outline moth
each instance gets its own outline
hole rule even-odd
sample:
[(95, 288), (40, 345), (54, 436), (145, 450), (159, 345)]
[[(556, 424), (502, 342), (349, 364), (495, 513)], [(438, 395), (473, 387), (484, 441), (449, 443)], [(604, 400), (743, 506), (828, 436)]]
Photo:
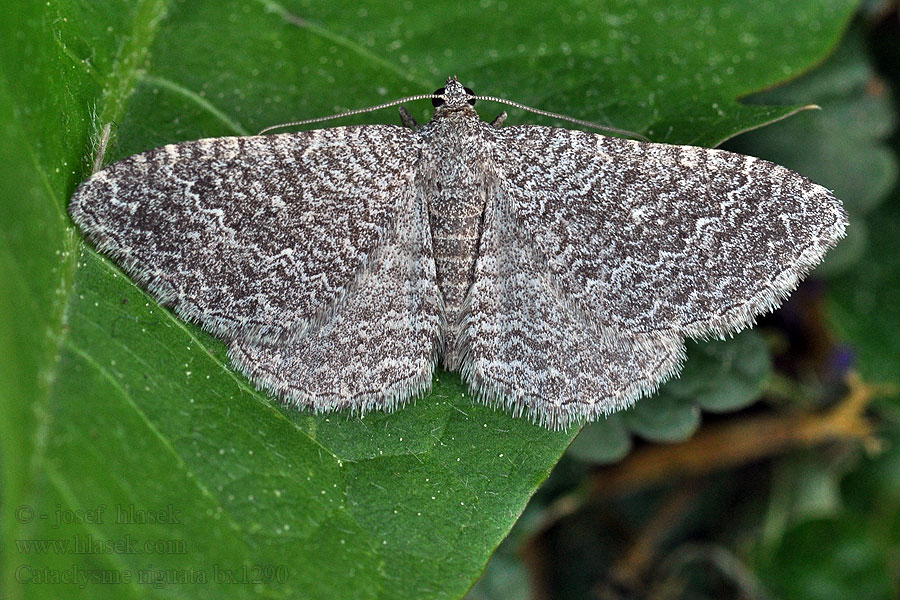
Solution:
[(429, 390), (436, 363), (460, 373), (476, 398), (555, 429), (623, 409), (679, 372), (685, 356), (685, 338), (722, 337), (752, 324), (755, 317), (778, 306), (845, 233), (847, 215), (832, 193), (797, 173), (763, 160), (715, 149), (648, 143), (563, 128), (482, 122), (473, 106), (478, 98), (454, 77), (432, 95), (434, 118), (422, 126), (359, 125), (266, 136), (212, 138), (170, 145), (126, 158), (94, 174), (76, 190), (69, 207), (72, 218), (98, 250), (108, 255), (161, 303), (225, 341), (232, 364), (258, 386), (287, 403), (316, 411), (395, 409)]

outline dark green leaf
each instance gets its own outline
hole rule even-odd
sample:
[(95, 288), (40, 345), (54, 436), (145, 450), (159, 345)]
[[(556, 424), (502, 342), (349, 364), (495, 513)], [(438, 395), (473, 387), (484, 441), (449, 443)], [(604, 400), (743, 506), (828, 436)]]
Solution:
[(700, 425), (700, 409), (690, 402), (681, 399), (668, 393), (664, 387), (657, 395), (639, 402), (634, 406), (621, 414), (625, 423), (631, 431), (651, 441), (664, 442), (671, 442), (682, 441), (690, 437)]
[(763, 386), (771, 371), (769, 352), (759, 334), (753, 329), (739, 334), (732, 339), (689, 344), (687, 361), (681, 377), (668, 383), (664, 388), (666, 392), (678, 398), (695, 403), (705, 410), (719, 412), (733, 411), (745, 407), (758, 399)]
[(529, 580), (530, 575), (525, 565), (514, 556), (509, 556), (498, 551), (492, 558), (482, 576), (466, 596), (466, 600), (527, 600), (534, 597)]
[(620, 414), (614, 414), (600, 419), (595, 422), (587, 423), (569, 447), (568, 452), (570, 456), (583, 461), (602, 464), (616, 462), (625, 457), (632, 447), (631, 436)]
[[(855, 3), (850, 1), (664, 2), (639, 9), (624, 0), (597, 5), (535, 2), (472, 6), (431, 2), (397, 11), (390, 4), (146, 0), (134, 3), (18, 0), (6, 3), (0, 26), (0, 157), (6, 186), (0, 194), (0, 351), (0, 437), (3, 470), (2, 597), (302, 597), (449, 598), (463, 594), (574, 434), (552, 433), (498, 411), (471, 404), (455, 375), (440, 375), (432, 395), (393, 415), (323, 417), (278, 407), (229, 368), (221, 343), (172, 317), (92, 249), (83, 247), (64, 210), (71, 192), (87, 174), (93, 153), (92, 134), (113, 123), (110, 159), (178, 140), (257, 131), (264, 126), (433, 90), (453, 72), (480, 93), (503, 95), (545, 108), (646, 132), (661, 141), (709, 144), (790, 113), (795, 107), (741, 106), (736, 98), (798, 73), (819, 59), (839, 36)], [(20, 566), (26, 564), (50, 573), (82, 568), (133, 579), (118, 585), (22, 585)], [(101, 552), (25, 554), (14, 540), (73, 539), (98, 539)], [(155, 523), (117, 522), (117, 510), (157, 511)], [(55, 509), (103, 512), (99, 521), (72, 512), (73, 522), (53, 528)], [(154, 543), (148, 552), (101, 551), (123, 539)], [(361, 116), (353, 122), (396, 121), (389, 113)], [(49, 517), (27, 520), (15, 511), (23, 505)], [(258, 583), (212, 585), (219, 579), (255, 577)], [(541, 121), (513, 113), (511, 122)]]

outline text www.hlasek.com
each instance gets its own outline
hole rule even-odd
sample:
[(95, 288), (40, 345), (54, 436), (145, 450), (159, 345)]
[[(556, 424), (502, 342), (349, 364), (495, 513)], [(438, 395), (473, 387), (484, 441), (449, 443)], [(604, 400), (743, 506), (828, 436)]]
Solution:
[(28, 555), (57, 554), (187, 554), (187, 549), (186, 541), (182, 539), (158, 539), (142, 540), (127, 534), (121, 538), (115, 539), (96, 539), (92, 534), (84, 535), (75, 534), (70, 538), (44, 539), (19, 539), (15, 540), (16, 547), (19, 554)]

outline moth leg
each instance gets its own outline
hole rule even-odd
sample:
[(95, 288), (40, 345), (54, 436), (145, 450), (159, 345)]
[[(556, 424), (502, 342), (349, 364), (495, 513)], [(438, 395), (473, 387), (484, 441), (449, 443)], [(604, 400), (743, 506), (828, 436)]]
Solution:
[(416, 129), (420, 126), (414, 118), (405, 107), (401, 106), (400, 105), (399, 110), (400, 117), (403, 125), (412, 129)]
[(490, 125), (495, 128), (500, 128), (507, 118), (507, 114), (506, 111), (502, 111), (493, 121), (491, 121)]
[(92, 166), (92, 174), (97, 172), (102, 169), (107, 149), (111, 136), (112, 122), (107, 122), (102, 129), (96, 136), (96, 154)]

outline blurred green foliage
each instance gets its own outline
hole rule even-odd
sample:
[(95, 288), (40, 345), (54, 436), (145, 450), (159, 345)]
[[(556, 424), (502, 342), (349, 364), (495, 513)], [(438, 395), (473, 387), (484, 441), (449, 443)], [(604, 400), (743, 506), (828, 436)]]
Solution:
[[(392, 415), (318, 417), (278, 406), (229, 369), (222, 343), (179, 321), (130, 282), (114, 265), (83, 244), (64, 211), (68, 198), (90, 168), (99, 128), (114, 123), (109, 160), (179, 140), (253, 132), (273, 123), (326, 114), (434, 89), (455, 72), (474, 90), (647, 133), (657, 141), (711, 145), (817, 102), (826, 110), (804, 113), (741, 139), (748, 152), (784, 163), (837, 189), (852, 213), (852, 234), (821, 272), (837, 278), (828, 299), (829, 314), (841, 339), (851, 344), (864, 375), (884, 379), (896, 376), (897, 273), (896, 204), (882, 204), (896, 174), (896, 155), (880, 144), (894, 111), (885, 99), (866, 95), (871, 74), (857, 40), (800, 81), (748, 104), (738, 98), (796, 76), (824, 57), (841, 36), (856, 3), (847, 0), (663, 2), (423, 4), (399, 11), (383, 3), (147, 1), (111, 5), (69, 0), (44, 3), (10, 2), (0, 23), (0, 176), (7, 182), (0, 199), (0, 459), (2, 467), (0, 597), (245, 597), (460, 597), (471, 584), (576, 432), (550, 432), (471, 401), (455, 374), (438, 373), (433, 394)], [(878, 457), (842, 470), (828, 457), (786, 463), (782, 471), (810, 485), (783, 486), (739, 519), (728, 518), (740, 557), (770, 589), (793, 599), (842, 590), (887, 593), (896, 589), (888, 571), (896, 557), (898, 457), (892, 447)], [(526, 571), (514, 552), (547, 521), (545, 506), (585, 492), (587, 466), (621, 459), (637, 446), (688, 439), (707, 418), (751, 407), (772, 384), (772, 337), (750, 330), (731, 340), (692, 344), (684, 376), (629, 411), (587, 426), (488, 568), (472, 597), (509, 597), (527, 592)], [(16, 570), (26, 562), (36, 568), (167, 573), (285, 567), (286, 580), (223, 587), (209, 584), (86, 586), (21, 585)], [(182, 519), (173, 523), (77, 523), (59, 530), (43, 519), (23, 520), (17, 508), (88, 510), (99, 506), (178, 507)], [(185, 553), (48, 553), (26, 557), (15, 541), (76, 536), (112, 541), (128, 537), (186, 542)], [(573, 547), (591, 554), (595, 580), (616, 557), (616, 529), (583, 517)], [(659, 499), (650, 492), (622, 508), (634, 529), (649, 518)], [(705, 514), (707, 528), (730, 510), (723, 482)], [(829, 539), (828, 562), (796, 548)], [(762, 542), (748, 543), (741, 526), (763, 528)], [(878, 405), (885, 422), (898, 424), (891, 402)], [(391, 122), (393, 115), (367, 114), (353, 122)], [(511, 110), (510, 122), (550, 122)], [(416, 117), (427, 118), (427, 106), (414, 106)], [(823, 386), (804, 384), (813, 398)]]

